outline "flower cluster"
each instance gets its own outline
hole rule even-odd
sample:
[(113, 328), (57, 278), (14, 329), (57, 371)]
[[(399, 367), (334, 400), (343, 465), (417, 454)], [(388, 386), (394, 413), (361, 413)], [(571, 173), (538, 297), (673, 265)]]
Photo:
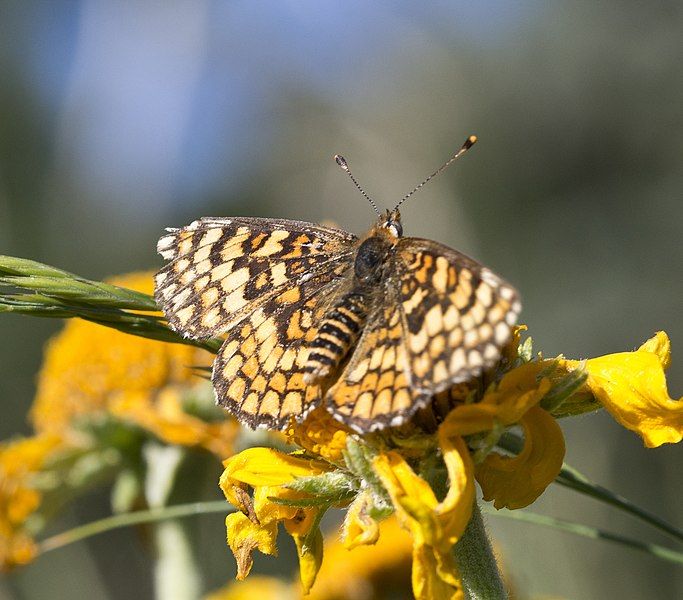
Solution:
[[(228, 500), (241, 511), (226, 517), (228, 543), (238, 561), (237, 579), (244, 579), (251, 569), (253, 550), (275, 555), (278, 523), (282, 523), (297, 545), (303, 593), (310, 592), (322, 562), (323, 546), (319, 525), (323, 514), (330, 508), (346, 508), (340, 540), (346, 549), (375, 544), (380, 536), (380, 522), (393, 513), (412, 539), (412, 587), (416, 599), (464, 598), (463, 586), (452, 550), (465, 532), (473, 510), (476, 480), (486, 501), (493, 501), (495, 508), (522, 508), (533, 502), (560, 473), (566, 448), (558, 419), (604, 408), (620, 423), (640, 435), (648, 448), (680, 441), (683, 434), (683, 402), (669, 398), (664, 372), (670, 361), (670, 339), (661, 331), (634, 352), (617, 353), (583, 361), (533, 356), (530, 337), (521, 343), (522, 327), (518, 327), (499, 365), (481, 378), (436, 397), (430, 411), (404, 427), (361, 436), (344, 428), (322, 410), (314, 411), (303, 424), (292, 424), (288, 436), (299, 448), (289, 455), (269, 448), (250, 448), (226, 460), (220, 484)], [(520, 436), (524, 439), (518, 455), (503, 451), (505, 436)]]
[[(188, 345), (163, 343), (122, 333), (81, 320), (72, 320), (48, 343), (30, 416), (35, 436), (0, 444), (0, 567), (8, 568), (29, 562), (37, 552), (33, 537), (56, 508), (89, 486), (113, 479), (139, 456), (146, 439), (171, 445), (198, 448), (208, 451), (218, 460), (232, 454), (238, 429), (236, 422), (215, 406), (211, 386), (194, 367), (210, 364), (211, 354)], [(153, 273), (134, 273), (115, 279), (111, 283), (147, 293), (152, 293)]]

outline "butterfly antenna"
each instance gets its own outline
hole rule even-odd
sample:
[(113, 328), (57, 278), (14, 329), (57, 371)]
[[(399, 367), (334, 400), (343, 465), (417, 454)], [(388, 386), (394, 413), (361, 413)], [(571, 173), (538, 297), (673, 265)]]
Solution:
[(439, 168), (425, 179), (411, 191), (400, 200), (394, 209), (395, 211), (406, 200), (414, 194), (433, 178), (443, 171), (460, 157), (476, 143), (477, 139), (476, 135), (470, 135), (459, 150), (446, 162)]
[(360, 192), (370, 203), (372, 207), (378, 216), (382, 216), (377, 206), (374, 201), (363, 189), (357, 181), (353, 175), (346, 161), (343, 156), (339, 155), (335, 155), (334, 158), (336, 162), (349, 176), (357, 188)]

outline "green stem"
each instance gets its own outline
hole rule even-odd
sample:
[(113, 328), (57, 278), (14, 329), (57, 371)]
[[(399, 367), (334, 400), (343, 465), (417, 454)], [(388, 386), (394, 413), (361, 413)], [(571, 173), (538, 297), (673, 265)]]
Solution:
[(478, 505), (475, 503), (471, 519), (463, 535), (454, 548), (455, 557), (466, 592), (468, 600), (506, 600), (508, 595), (502, 580)]
[(488, 508), (484, 508), (483, 512), (488, 515), (531, 523), (564, 531), (577, 535), (598, 540), (600, 539), (645, 552), (657, 558), (670, 562), (683, 565), (683, 553), (679, 552), (654, 544), (646, 543), (581, 524), (553, 518), (528, 511), (498, 511)]
[[(679, 542), (683, 542), (683, 531), (677, 528), (656, 515), (636, 505), (629, 500), (591, 481), (576, 469), (565, 463), (556, 479), (555, 483), (591, 497), (599, 501), (617, 508), (656, 528)], [(500, 447), (514, 454), (518, 454), (523, 446), (523, 439), (516, 434), (506, 433), (501, 438), (498, 443)]]
[(651, 525), (679, 542), (683, 542), (683, 532), (674, 526), (659, 517), (636, 505), (629, 500), (601, 486), (590, 481), (578, 471), (565, 463), (555, 482), (561, 485), (587, 495), (607, 504), (611, 505)]
[(39, 545), (41, 553), (48, 552), (108, 531), (131, 526), (162, 521), (170, 519), (189, 517), (195, 515), (232, 512), (234, 509), (224, 501), (214, 501), (183, 504), (115, 515), (91, 522), (44, 539)]

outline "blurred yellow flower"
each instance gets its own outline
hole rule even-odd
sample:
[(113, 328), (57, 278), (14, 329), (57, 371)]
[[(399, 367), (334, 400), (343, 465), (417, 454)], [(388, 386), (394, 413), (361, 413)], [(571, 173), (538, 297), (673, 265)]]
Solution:
[(247, 581), (241, 581), (232, 583), (224, 587), (205, 596), (203, 600), (297, 600), (301, 597), (294, 586), (274, 577), (258, 576), (253, 576)]
[[(92, 457), (91, 468), (97, 463), (105, 469), (111, 466), (104, 457), (99, 463), (101, 448), (97, 439), (97, 426), (112, 421), (135, 426), (167, 444), (205, 448), (221, 459), (231, 454), (238, 429), (237, 422), (221, 411), (211, 414), (214, 409), (213, 393), (209, 384), (197, 375), (192, 367), (211, 363), (211, 354), (187, 345), (165, 343), (132, 336), (82, 320), (71, 320), (47, 345), (30, 416), (36, 436), (0, 445), (0, 564), (6, 567), (30, 562), (37, 550), (28, 527), (31, 518), (35, 523), (44, 503), (60, 504), (57, 482), (69, 479), (69, 486), (88, 485), (88, 471), (83, 469), (75, 475), (68, 470), (78, 464), (65, 461), (58, 463), (53, 458), (62, 455)], [(147, 293), (153, 290), (153, 272), (132, 274), (110, 280), (113, 284)], [(37, 480), (53, 482), (52, 496), (35, 484)], [(87, 426), (95, 426), (93, 435), (86, 434)], [(205, 412), (210, 416), (207, 420), (199, 417)]]
[(32, 537), (25, 527), (26, 522), (40, 505), (42, 494), (35, 484), (35, 479), (61, 445), (61, 440), (57, 435), (43, 434), (37, 436), (4, 443), (0, 445), (0, 570), (5, 570), (30, 562), (36, 556), (37, 548)]
[(380, 522), (377, 541), (372, 545), (359, 545), (350, 550), (333, 535), (325, 544), (325, 559), (315, 584), (306, 600), (372, 600), (408, 597), (411, 584), (410, 575), (412, 547), (413, 543), (410, 534), (401, 527), (396, 518), (392, 517)]
[[(71, 432), (77, 435), (74, 426), (85, 419), (112, 416), (141, 427), (167, 443), (203, 447), (213, 452), (222, 459), (230, 454), (237, 426), (229, 417), (210, 423), (188, 413), (183, 408), (185, 396), (212, 394), (208, 383), (199, 377), (192, 367), (210, 364), (212, 356), (207, 352), (188, 345), (165, 343), (129, 335), (82, 320), (72, 320), (48, 343), (38, 381), (38, 390), (31, 412), (31, 420), (36, 432)], [(141, 272), (110, 279), (112, 284), (146, 293), (153, 292), (153, 272)]]

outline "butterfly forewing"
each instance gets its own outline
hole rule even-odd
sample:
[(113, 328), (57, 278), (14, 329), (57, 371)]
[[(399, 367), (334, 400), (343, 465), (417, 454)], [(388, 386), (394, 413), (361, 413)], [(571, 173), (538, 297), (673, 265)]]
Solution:
[(435, 242), (416, 238), (403, 238), (397, 244), (395, 258), (396, 283), (399, 296), (398, 307), (403, 315), (410, 366), (412, 388), (431, 395), (455, 383), (473, 378), (492, 366), (500, 359), (501, 349), (511, 336), (511, 329), (521, 309), (516, 291), (488, 269), (463, 254)]
[(184, 228), (171, 230), (158, 241), (158, 252), (170, 262), (155, 276), (155, 296), (172, 327), (187, 337), (206, 338), (225, 332), (269, 299), (290, 288), (296, 288), (299, 281), (305, 281), (334, 270), (338, 264), (349, 260), (355, 236), (341, 231), (297, 221), (249, 218), (203, 218)]

